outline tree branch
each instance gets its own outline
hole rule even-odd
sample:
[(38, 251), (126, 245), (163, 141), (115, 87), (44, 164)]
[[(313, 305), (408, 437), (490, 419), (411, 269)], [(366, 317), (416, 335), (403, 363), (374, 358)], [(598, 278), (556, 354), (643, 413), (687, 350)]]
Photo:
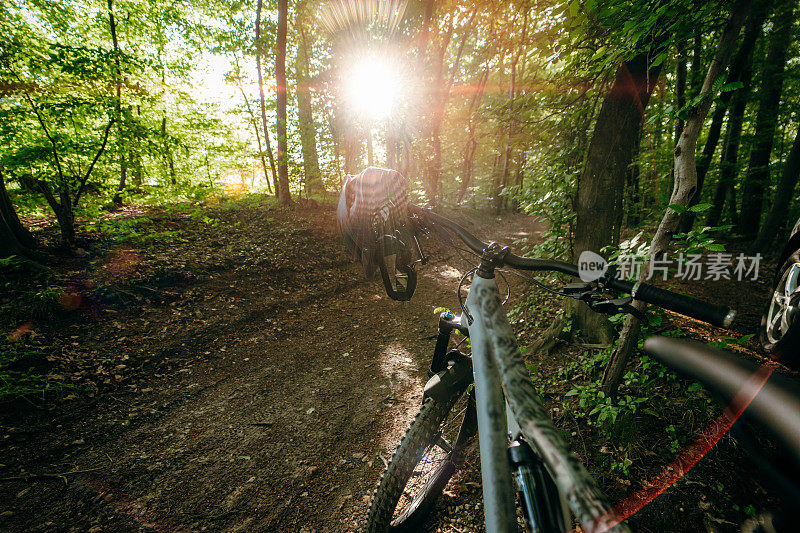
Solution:
[[(39, 110), (28, 93), (28, 91), (23, 89), (23, 94), (36, 116), (45, 134), (52, 146), (52, 150), (54, 157), (60, 180), (64, 182), (64, 176), (59, 157), (55, 140), (50, 133)], [(22, 80), (10, 66), (7, 63), (5, 66), (20, 83), (21, 86), (24, 86)]]
[(111, 127), (116, 121), (114, 117), (112, 117), (107, 125), (105, 129), (103, 141), (101, 145), (81, 181), (74, 200), (74, 205), (77, 205), (84, 190), (85, 186), (96, 163), (104, 151), (107, 144), (108, 139)]
[(60, 209), (60, 204), (56, 199), (50, 186), (45, 180), (38, 180), (36, 183), (42, 193), (45, 197), (48, 203), (55, 213), (58, 213)]

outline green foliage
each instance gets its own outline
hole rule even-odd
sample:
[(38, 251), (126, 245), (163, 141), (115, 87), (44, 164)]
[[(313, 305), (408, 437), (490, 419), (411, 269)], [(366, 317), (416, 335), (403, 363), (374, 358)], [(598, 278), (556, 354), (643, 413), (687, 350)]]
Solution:
[[(622, 385), (616, 397), (610, 397), (601, 390), (602, 371), (608, 363), (613, 347), (604, 350), (583, 352), (580, 357), (567, 363), (563, 369), (554, 376), (533, 375), (533, 379), (544, 391), (564, 383), (568, 387), (561, 402), (564, 412), (598, 429), (606, 438), (618, 443), (622, 448), (622, 454), (615, 457), (617, 470), (627, 475), (628, 459), (625, 453), (626, 446), (635, 439), (637, 421), (645, 417), (660, 417), (659, 403), (663, 401), (662, 392), (665, 383), (674, 382), (677, 376), (662, 365), (646, 355), (641, 356), (635, 365), (624, 375)], [(685, 390), (687, 400), (706, 404), (700, 385), (692, 382)], [(685, 442), (671, 434), (679, 446)]]
[(7, 273), (20, 271), (24, 263), (23, 259), (15, 255), (11, 255), (5, 258), (0, 258), (0, 272)]
[(666, 431), (669, 437), (670, 441), (670, 449), (673, 453), (677, 453), (686, 442), (685, 436), (679, 433), (677, 429), (672, 425), (666, 426)]
[(722, 336), (718, 342), (709, 342), (709, 345), (721, 349), (729, 349), (730, 346), (742, 346), (747, 344), (756, 334), (747, 334), (740, 337)]
[[(712, 227), (707, 226), (693, 229), (685, 233), (677, 233), (673, 235), (673, 241), (677, 252), (685, 254), (698, 254), (704, 251), (717, 252), (725, 251), (725, 246), (717, 241), (718, 233), (729, 230), (734, 226), (730, 225), (722, 225), (724, 226)], [(711, 204), (699, 204), (695, 207), (702, 205), (707, 209)]]
[(22, 340), (11, 342), (3, 340), (0, 343), (0, 403), (23, 397), (29, 399), (61, 398), (66, 394), (79, 390), (76, 386), (64, 381), (64, 377), (42, 375), (47, 366), (46, 353), (41, 347)]
[(571, 251), (571, 233), (575, 218), (575, 214), (572, 208), (572, 196), (575, 190), (575, 174), (552, 176), (548, 179), (539, 175), (528, 188), (520, 189), (508, 188), (507, 193), (513, 200), (519, 204), (521, 210), (543, 222), (545, 229), (541, 234), (536, 236), (536, 241), (542, 241), (532, 245), (527, 237), (516, 241), (528, 255), (555, 258), (568, 259)]

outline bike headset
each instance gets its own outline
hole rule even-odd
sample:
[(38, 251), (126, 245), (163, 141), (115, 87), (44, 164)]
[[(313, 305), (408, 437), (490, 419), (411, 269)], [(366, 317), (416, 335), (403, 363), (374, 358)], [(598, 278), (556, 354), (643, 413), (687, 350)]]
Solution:
[[(361, 263), (367, 279), (375, 279), (378, 271), (388, 296), (396, 301), (409, 301), (413, 295), (417, 283), (416, 264), (427, 262), (416, 239), (417, 229), (409, 217), (408, 180), (397, 171), (375, 167), (369, 167), (357, 175), (344, 175), (337, 211), (337, 225), (345, 246)], [(414, 260), (415, 251), (420, 256)]]

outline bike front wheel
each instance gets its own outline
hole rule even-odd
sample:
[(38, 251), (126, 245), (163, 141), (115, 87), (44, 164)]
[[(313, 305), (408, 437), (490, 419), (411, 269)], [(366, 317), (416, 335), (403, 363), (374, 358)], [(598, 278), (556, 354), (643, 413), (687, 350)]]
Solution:
[(415, 531), (427, 515), (457, 469), (461, 454), (468, 441), (475, 433), (474, 415), (475, 411), (473, 395), (465, 388), (444, 401), (438, 401), (430, 397), (425, 399), (420, 410), (410, 425), (387, 466), (372, 497), (367, 517), (367, 531), (377, 533), (390, 532)]

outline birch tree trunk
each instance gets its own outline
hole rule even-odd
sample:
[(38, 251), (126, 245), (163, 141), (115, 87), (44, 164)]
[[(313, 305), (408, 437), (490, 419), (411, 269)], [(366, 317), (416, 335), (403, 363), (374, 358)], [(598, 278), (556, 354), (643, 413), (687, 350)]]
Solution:
[[(682, 132), (674, 151), (675, 180), (669, 204), (687, 206), (696, 188), (697, 181), (695, 152), (698, 138), (713, 101), (712, 87), (715, 81), (726, 69), (749, 7), (752, 0), (739, 0), (733, 7), (722, 34), (717, 52), (709, 67), (700, 92), (702, 99), (689, 113)], [(634, 316), (628, 314), (617, 347), (604, 373), (601, 388), (607, 395), (615, 393), (624, 373), (629, 358), (633, 350), (637, 345), (640, 323)], [(680, 220), (679, 213), (668, 207), (650, 244), (650, 261), (655, 257), (661, 256), (666, 250)], [(642, 269), (640, 281), (646, 280), (650, 262)], [(644, 309), (644, 304), (637, 301), (634, 305), (640, 309)]]

